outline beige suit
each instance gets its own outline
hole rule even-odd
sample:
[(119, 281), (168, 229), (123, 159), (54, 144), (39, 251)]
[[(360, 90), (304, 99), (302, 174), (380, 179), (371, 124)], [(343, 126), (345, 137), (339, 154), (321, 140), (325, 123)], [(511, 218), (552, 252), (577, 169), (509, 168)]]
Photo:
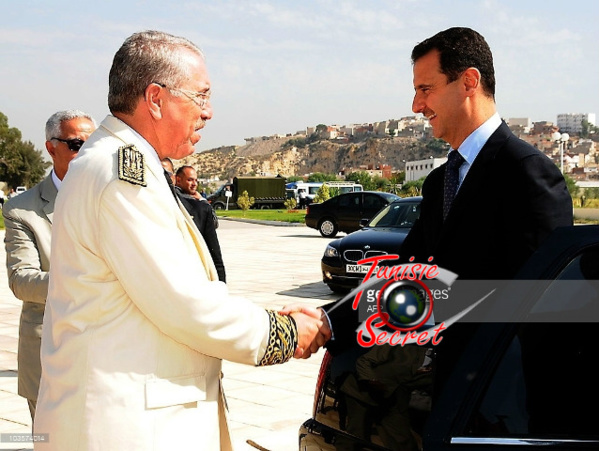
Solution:
[[(56, 203), (52, 242), (52, 272), (42, 340), (42, 378), (35, 423), (35, 433), (49, 433), (48, 444), (36, 443), (36, 449), (77, 450), (214, 450), (230, 448), (220, 381), (222, 359), (253, 365), (273, 363), (262, 361), (272, 348), (273, 316), (245, 299), (231, 298), (224, 283), (218, 281), (208, 250), (188, 215), (182, 212), (168, 187), (159, 159), (152, 148), (121, 121), (109, 115), (71, 163)], [(134, 152), (118, 156), (119, 147), (135, 145)]]
[(50, 174), (43, 181), (18, 196), (14, 197), (4, 205), (3, 212), (6, 230), (5, 234), (6, 260), (9, 286), (17, 298), (23, 301), (19, 332), (18, 363), (18, 394), (34, 402), (37, 398), (41, 373), (40, 362), (40, 346), (44, 311), (48, 290), (52, 217), (57, 191)]

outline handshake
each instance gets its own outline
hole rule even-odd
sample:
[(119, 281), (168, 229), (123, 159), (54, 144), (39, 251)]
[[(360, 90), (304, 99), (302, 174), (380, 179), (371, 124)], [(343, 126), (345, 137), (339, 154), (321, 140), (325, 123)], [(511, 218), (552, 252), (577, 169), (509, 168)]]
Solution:
[(300, 304), (294, 304), (283, 307), (278, 313), (292, 316), (296, 324), (298, 333), (298, 344), (293, 358), (301, 358), (306, 359), (319, 350), (331, 338), (332, 334), (331, 326), (327, 316), (322, 308), (317, 308)]

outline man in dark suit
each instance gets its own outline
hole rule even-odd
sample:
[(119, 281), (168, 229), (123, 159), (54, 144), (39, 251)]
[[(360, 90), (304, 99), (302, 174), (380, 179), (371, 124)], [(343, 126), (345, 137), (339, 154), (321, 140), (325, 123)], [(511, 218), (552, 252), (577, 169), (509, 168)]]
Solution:
[(218, 219), (212, 207), (197, 191), (197, 174), (194, 168), (190, 166), (183, 166), (179, 168), (175, 175), (172, 161), (167, 158), (162, 160), (162, 164), (172, 178), (178, 198), (192, 218), (195, 224), (205, 241), (216, 268), (219, 280), (226, 283), (226, 274), (219, 241), (217, 236), (216, 229), (218, 226)]
[[(423, 185), (420, 217), (405, 240), (399, 253), (403, 262), (414, 256), (416, 262), (432, 263), (456, 273), (463, 280), (496, 280), (512, 278), (523, 264), (553, 229), (573, 224), (572, 201), (561, 172), (544, 154), (514, 136), (495, 110), (495, 77), (491, 50), (483, 37), (470, 28), (452, 28), (441, 32), (415, 46), (412, 53), (415, 92), (412, 110), (428, 117), (434, 136), (450, 143), (448, 162), (430, 173)], [(327, 344), (330, 350), (356, 337), (357, 313), (347, 301), (344, 305), (333, 309), (333, 304), (324, 307), (335, 335)], [(461, 349), (462, 339), (470, 332), (471, 326), (459, 324), (453, 326), (443, 333), (442, 346), (438, 346), (440, 360), (439, 368), (447, 371)], [(326, 322), (311, 349), (312, 353), (329, 340), (331, 334)]]
[(456, 273), (463, 279), (510, 279), (555, 227), (572, 225), (572, 202), (564, 180), (558, 169), (545, 155), (512, 134), (495, 110), (495, 79), (491, 50), (481, 35), (469, 28), (452, 28), (434, 36), (417, 45), (412, 52), (415, 94), (412, 109), (429, 119), (435, 137), (443, 139), (451, 145), (448, 160), (455, 153), (461, 161), (457, 190), (453, 203), (444, 205), (446, 175), (448, 163), (431, 172), (424, 183), (421, 216), (402, 246), (401, 253), (404, 260), (415, 255), (421, 262), (433, 255), (435, 263)]
[(78, 154), (78, 150), (96, 128), (95, 122), (90, 115), (77, 110), (55, 112), (47, 121), (45, 146), (53, 161), (53, 168), (50, 174), (38, 184), (21, 194), (9, 200), (4, 207), (3, 212), (6, 230), (5, 234), (6, 260), (9, 285), (15, 296), (23, 302), (19, 331), (18, 360), (18, 393), (27, 399), (32, 419), (34, 418), (41, 375), (40, 355), (41, 333), (49, 280), (52, 220), (55, 200), (62, 181), (67, 172), (70, 161)]

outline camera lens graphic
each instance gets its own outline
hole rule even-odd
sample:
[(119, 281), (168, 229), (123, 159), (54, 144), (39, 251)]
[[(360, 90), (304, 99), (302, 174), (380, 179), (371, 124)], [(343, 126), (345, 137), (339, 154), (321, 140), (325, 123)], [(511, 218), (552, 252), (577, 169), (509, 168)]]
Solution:
[(432, 311), (432, 297), (427, 287), (419, 281), (403, 281), (391, 281), (384, 286), (379, 295), (379, 303), (378, 307), (380, 312), (389, 314), (386, 323), (391, 327), (398, 330), (413, 330), (418, 328), (428, 320)]

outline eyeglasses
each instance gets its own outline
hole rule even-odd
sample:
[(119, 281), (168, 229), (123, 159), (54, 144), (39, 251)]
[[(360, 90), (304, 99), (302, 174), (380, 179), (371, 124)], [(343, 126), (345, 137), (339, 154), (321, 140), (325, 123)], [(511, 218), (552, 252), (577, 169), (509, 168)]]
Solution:
[(178, 88), (170, 87), (162, 83), (156, 82), (154, 83), (173, 92), (179, 92), (183, 94), (195, 103), (202, 109), (204, 109), (210, 100), (211, 94), (211, 89), (204, 92), (199, 92)]
[(52, 140), (56, 140), (61, 142), (66, 143), (69, 149), (70, 150), (74, 152), (78, 152), (84, 143), (86, 141), (77, 138), (73, 139), (63, 139), (54, 137), (50, 139)]

